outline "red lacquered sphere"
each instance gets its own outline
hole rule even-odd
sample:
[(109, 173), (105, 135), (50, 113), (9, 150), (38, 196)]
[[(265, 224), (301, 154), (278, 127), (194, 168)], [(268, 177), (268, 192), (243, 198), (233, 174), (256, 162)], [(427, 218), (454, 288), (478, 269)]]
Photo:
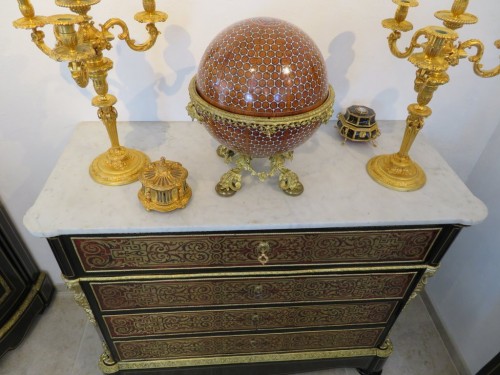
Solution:
[[(244, 117), (277, 120), (283, 118), (283, 124), (287, 123), (286, 117), (303, 115), (318, 110), (334, 94), (329, 89), (325, 63), (319, 49), (309, 36), (295, 26), (287, 22), (272, 18), (251, 18), (234, 24), (222, 31), (209, 45), (201, 61), (195, 80), (196, 95), (215, 108)], [(269, 131), (264, 124), (245, 128), (233, 121), (224, 121), (224, 115), (220, 113), (216, 116), (199, 115), (209, 132), (223, 144), (235, 151), (254, 157), (268, 157), (275, 154), (291, 150), (309, 138), (322, 122), (314, 120), (299, 126), (288, 127), (284, 125)]]

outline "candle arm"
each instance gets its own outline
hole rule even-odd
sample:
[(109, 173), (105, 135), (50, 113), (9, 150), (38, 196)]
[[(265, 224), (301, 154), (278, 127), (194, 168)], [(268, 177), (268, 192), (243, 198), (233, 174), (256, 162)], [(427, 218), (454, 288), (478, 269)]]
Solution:
[(388, 40), (389, 49), (393, 55), (399, 58), (406, 58), (410, 56), (416, 48), (420, 48), (422, 46), (418, 42), (418, 38), (425, 33), (421, 30), (418, 30), (413, 36), (409, 46), (403, 51), (400, 50), (397, 45), (397, 41), (401, 38), (402, 33), (398, 31), (394, 31), (389, 35)]
[[(464, 50), (469, 49), (474, 47), (476, 49), (476, 53), (473, 55), (468, 57), (469, 61), (473, 63), (473, 69), (475, 73), (479, 76), (483, 78), (488, 78), (496, 76), (500, 74), (500, 64), (492, 69), (488, 70), (484, 70), (481, 62), (484, 52), (485, 48), (483, 43), (478, 40), (473, 39), (460, 43), (458, 50), (465, 52), (464, 56), (468, 53)], [(500, 48), (500, 39), (495, 42), (496, 48)]]
[(118, 36), (119, 40), (124, 40), (131, 49), (135, 51), (145, 51), (151, 48), (155, 43), (159, 34), (160, 34), (155, 25), (151, 23), (146, 25), (146, 29), (149, 35), (149, 39), (145, 42), (140, 44), (136, 44), (135, 40), (130, 38), (129, 30), (127, 25), (122, 19), (112, 18), (105, 23), (102, 27), (102, 33), (108, 33), (110, 28), (113, 28), (114, 26), (118, 26), (123, 30)]
[(34, 29), (31, 35), (33, 43), (37, 46), (37, 48), (50, 58), (54, 60), (59, 61), (55, 55), (54, 56), (53, 49), (52, 49), (46, 44), (44, 40), (45, 36), (44, 32), (40, 30)]

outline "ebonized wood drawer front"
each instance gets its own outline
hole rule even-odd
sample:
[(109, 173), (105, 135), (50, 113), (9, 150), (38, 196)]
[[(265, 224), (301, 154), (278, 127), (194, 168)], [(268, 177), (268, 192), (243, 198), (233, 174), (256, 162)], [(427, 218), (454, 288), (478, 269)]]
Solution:
[(12, 315), (26, 296), (31, 287), (23, 277), (9, 257), (1, 242), (0, 243), (0, 326), (10, 319)]
[(93, 293), (102, 311), (114, 311), (139, 309), (212, 306), (283, 303), (327, 301), (346, 301), (376, 299), (393, 299), (402, 298), (415, 277), (416, 272), (396, 273), (346, 274), (323, 276), (299, 276), (248, 278), (221, 278), (194, 280), (168, 280), (121, 282), (90, 282)]
[(377, 302), (287, 307), (233, 309), (152, 313), (103, 316), (103, 318), (111, 337), (115, 339), (120, 338), (143, 337), (190, 333), (236, 331), (267, 329), (318, 327), (339, 326), (346, 326), (360, 324), (386, 324), (398, 302), (394, 301), (379, 301)]
[(372, 329), (362, 329), (323, 331), (271, 334), (195, 337), (176, 339), (167, 339), (131, 341), (118, 341), (114, 343), (121, 361), (131, 361), (187, 358), (194, 357), (223, 356), (245, 354), (253, 355), (263, 353), (295, 352), (357, 348), (368, 348), (376, 346), (384, 328), (374, 328)]
[(365, 262), (416, 262), (423, 261), (440, 232), (440, 228), (393, 230), (277, 233), (265, 234), (237, 234), (175, 235), (124, 237), (72, 237), (71, 241), (85, 272), (152, 270), (178, 268), (229, 267), (259, 267), (263, 265), (338, 264)]

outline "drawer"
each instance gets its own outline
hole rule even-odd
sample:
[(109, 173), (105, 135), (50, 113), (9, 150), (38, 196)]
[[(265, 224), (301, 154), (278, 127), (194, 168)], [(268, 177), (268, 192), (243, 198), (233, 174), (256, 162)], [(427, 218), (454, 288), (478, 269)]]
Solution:
[(223, 336), (195, 337), (176, 339), (156, 339), (132, 341), (115, 341), (114, 345), (121, 361), (164, 360), (173, 359), (231, 355), (253, 355), (267, 353), (317, 351), (376, 347), (383, 332), (383, 328), (356, 329), (272, 334), (264, 334)]
[(102, 311), (116, 311), (120, 310), (215, 306), (258, 304), (318, 302), (388, 299), (403, 298), (416, 275), (416, 271), (399, 273), (347, 274), (320, 276), (300, 276), (237, 278), (219, 278), (197, 279), (102, 282), (89, 282), (92, 292)]
[(71, 237), (71, 243), (85, 272), (157, 270), (161, 269), (223, 267), (254, 267), (287, 265), (340, 264), (390, 262), (420, 262), (424, 260), (441, 230), (438, 228), (364, 231), (300, 232), (246, 234), (233, 234), (229, 233), (196, 235), (174, 235), (123, 237), (116, 236), (96, 237)]
[(358, 324), (386, 324), (397, 305), (397, 301), (378, 301), (376, 302), (323, 305), (295, 306), (264, 308), (251, 308), (214, 310), (166, 312), (135, 314), (111, 315), (103, 317), (106, 326), (109, 334), (113, 339), (140, 337), (161, 336), (190, 333), (252, 331), (264, 329), (292, 329), (314, 327), (350, 326)]

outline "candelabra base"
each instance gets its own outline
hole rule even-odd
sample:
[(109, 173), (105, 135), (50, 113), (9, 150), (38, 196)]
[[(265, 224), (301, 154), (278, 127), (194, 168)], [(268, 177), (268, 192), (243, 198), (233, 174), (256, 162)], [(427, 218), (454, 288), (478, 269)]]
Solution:
[(373, 158), (369, 161), (366, 168), (369, 175), (378, 183), (390, 189), (401, 191), (412, 191), (417, 190), (424, 186), (426, 182), (426, 177), (423, 169), (408, 156), (403, 156), (398, 153), (393, 154), (380, 155)]
[(90, 176), (98, 183), (111, 186), (124, 185), (137, 181), (140, 171), (151, 161), (146, 155), (140, 151), (123, 147), (112, 147), (105, 152), (94, 159), (89, 169)]

